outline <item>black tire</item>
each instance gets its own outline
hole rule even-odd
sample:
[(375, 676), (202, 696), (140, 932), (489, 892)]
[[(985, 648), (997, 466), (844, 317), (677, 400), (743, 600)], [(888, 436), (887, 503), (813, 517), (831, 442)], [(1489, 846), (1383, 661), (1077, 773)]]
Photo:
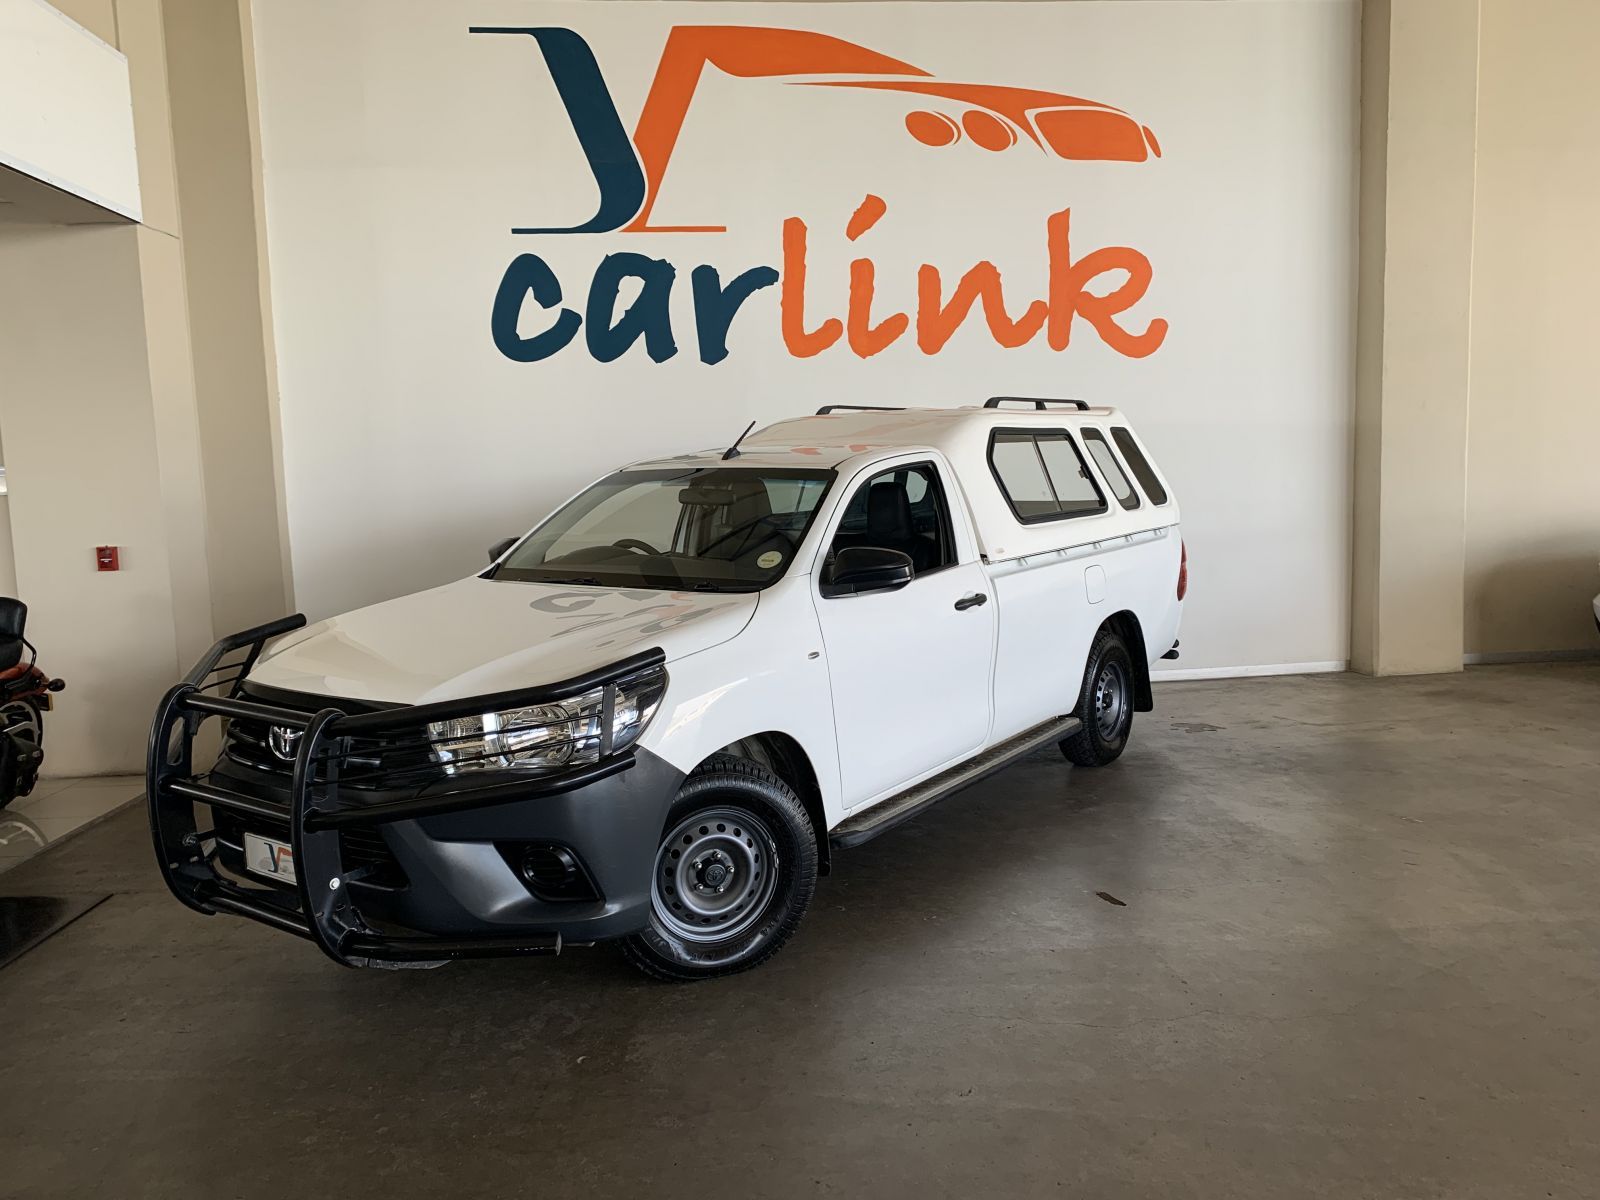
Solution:
[(42, 715), (37, 701), (30, 698), (0, 705), (0, 758), (0, 810), (15, 800), (29, 795), (34, 787), (43, 757), (42, 742), (43, 736)]
[(814, 831), (802, 802), (782, 780), (758, 764), (729, 754), (716, 754), (686, 778), (666, 822), (653, 872), (651, 925), (623, 941), (623, 953), (637, 968), (659, 979), (683, 983), (731, 974), (758, 966), (778, 952), (798, 927), (814, 893), (817, 876), (817, 851)]
[(1106, 765), (1118, 758), (1127, 744), (1134, 712), (1136, 678), (1131, 657), (1122, 639), (1110, 629), (1101, 629), (1092, 644), (1075, 714), (1084, 722), (1081, 731), (1059, 743), (1062, 753), (1075, 765), (1090, 767)]

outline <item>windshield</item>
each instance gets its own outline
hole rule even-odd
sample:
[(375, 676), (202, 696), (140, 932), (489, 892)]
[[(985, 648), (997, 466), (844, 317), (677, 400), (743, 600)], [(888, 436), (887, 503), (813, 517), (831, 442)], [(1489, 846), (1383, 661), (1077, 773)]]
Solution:
[(780, 578), (793, 558), (835, 474), (830, 470), (719, 467), (698, 469), (656, 469), (618, 472), (588, 488), (534, 531), (489, 575), (496, 579), (584, 585), (743, 591), (762, 589)]

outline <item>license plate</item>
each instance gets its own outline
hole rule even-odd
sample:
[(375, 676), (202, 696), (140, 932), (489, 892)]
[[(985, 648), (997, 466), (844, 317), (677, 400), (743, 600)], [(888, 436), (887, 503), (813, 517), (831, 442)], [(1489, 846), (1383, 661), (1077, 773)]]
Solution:
[(297, 880), (292, 847), (285, 843), (246, 832), (243, 843), (246, 868), (251, 872), (289, 884), (294, 884)]

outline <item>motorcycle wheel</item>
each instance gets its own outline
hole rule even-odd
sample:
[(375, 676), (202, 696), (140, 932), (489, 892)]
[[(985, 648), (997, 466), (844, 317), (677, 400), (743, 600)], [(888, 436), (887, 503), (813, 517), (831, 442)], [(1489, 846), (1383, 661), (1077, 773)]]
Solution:
[(33, 790), (43, 758), (43, 735), (42, 714), (35, 702), (28, 699), (12, 701), (0, 706), (0, 810), (12, 801), (27, 795)]

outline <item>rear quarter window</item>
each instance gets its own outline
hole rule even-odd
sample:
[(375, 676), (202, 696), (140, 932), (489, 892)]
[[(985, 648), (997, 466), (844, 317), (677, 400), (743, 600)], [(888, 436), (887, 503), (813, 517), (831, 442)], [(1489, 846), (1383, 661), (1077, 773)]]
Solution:
[(1131, 510), (1140, 507), (1140, 498), (1102, 433), (1098, 429), (1086, 428), (1080, 431), (1085, 447), (1095, 462), (1117, 501), (1124, 509)]
[(1139, 447), (1129, 429), (1122, 427), (1113, 427), (1110, 432), (1117, 448), (1143, 491), (1152, 504), (1158, 506), (1166, 504), (1169, 497), (1151, 465)]

